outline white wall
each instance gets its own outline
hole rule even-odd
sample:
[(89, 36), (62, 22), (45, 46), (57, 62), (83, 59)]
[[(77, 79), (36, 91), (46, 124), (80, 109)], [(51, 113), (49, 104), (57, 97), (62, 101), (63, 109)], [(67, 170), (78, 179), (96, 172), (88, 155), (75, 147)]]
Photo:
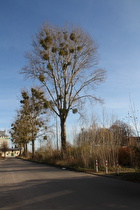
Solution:
[[(7, 151), (5, 154), (6, 157), (13, 157), (14, 156), (15, 157), (19, 155), (20, 153), (20, 151), (13, 151), (12, 153), (12, 149), (11, 151)], [(4, 152), (2, 152), (2, 157), (4, 157)]]

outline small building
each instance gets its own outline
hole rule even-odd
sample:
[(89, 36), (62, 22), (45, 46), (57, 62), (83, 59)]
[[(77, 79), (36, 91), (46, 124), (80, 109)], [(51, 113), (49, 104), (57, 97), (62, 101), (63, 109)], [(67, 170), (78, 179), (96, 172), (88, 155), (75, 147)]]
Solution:
[[(5, 157), (14, 157), (19, 156), (20, 152), (20, 149), (18, 148), (8, 148), (8, 149), (5, 154)], [(4, 157), (4, 152), (2, 152), (2, 157)]]

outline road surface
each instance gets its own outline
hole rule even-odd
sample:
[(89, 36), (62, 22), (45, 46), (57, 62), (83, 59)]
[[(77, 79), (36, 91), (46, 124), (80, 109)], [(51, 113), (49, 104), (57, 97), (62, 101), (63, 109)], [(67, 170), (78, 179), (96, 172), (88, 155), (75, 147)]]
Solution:
[(92, 175), (60, 169), (55, 167), (51, 167), (46, 165), (33, 163), (14, 158), (9, 158), (4, 161), (0, 160), (0, 209), (15, 210), (24, 210), (28, 209), (43, 210), (71, 210), (86, 210), (90, 209), (95, 210), (110, 210), (121, 209), (128, 210), (126, 209), (135, 210), (140, 210), (140, 184), (132, 183), (116, 179)]

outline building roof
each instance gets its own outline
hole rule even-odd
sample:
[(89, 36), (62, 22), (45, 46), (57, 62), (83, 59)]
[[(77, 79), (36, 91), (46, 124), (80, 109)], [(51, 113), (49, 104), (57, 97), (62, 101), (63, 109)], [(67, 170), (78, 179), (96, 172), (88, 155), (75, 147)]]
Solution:
[(8, 137), (8, 136), (5, 132), (7, 131), (0, 131), (0, 137)]
[(8, 148), (7, 151), (20, 151), (20, 148)]

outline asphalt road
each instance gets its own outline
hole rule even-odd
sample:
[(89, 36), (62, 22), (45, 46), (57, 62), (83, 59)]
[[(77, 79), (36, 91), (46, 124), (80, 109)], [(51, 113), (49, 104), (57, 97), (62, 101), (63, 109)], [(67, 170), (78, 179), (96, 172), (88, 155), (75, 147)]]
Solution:
[(4, 161), (0, 160), (0, 209), (17, 210), (33, 209), (38, 210), (44, 210), (42, 209), (51, 210), (60, 210), (58, 209), (67, 210), (71, 209), (74, 210), (89, 210), (87, 209), (100, 210), (121, 209), (128, 210), (126, 209), (135, 210), (140, 210), (140, 184), (132, 183), (116, 179), (103, 177), (65, 170), (40, 164), (33, 163), (14, 158), (10, 158)]

